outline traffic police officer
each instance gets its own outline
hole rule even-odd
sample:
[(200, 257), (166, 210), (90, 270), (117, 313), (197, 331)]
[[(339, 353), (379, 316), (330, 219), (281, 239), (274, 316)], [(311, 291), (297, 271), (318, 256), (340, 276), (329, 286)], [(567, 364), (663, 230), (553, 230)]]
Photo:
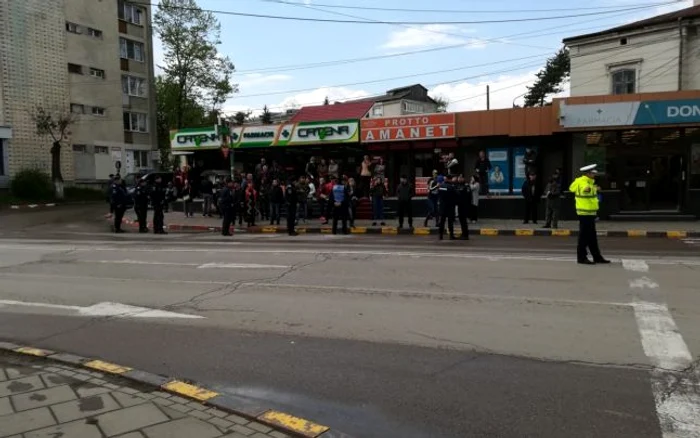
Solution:
[(222, 225), (222, 236), (231, 236), (231, 224), (235, 221), (236, 205), (236, 195), (234, 191), (234, 182), (229, 176), (226, 180), (226, 185), (221, 192), (219, 201), (220, 205), (220, 210), (223, 216)]
[(128, 198), (129, 198), (126, 190), (122, 184), (121, 176), (117, 174), (114, 178), (112, 186), (110, 199), (114, 209), (114, 233), (123, 233), (122, 226), (123, 217), (127, 208)]
[(462, 232), (461, 239), (465, 240), (469, 240), (468, 217), (468, 211), (472, 204), (472, 194), (471, 187), (467, 184), (463, 175), (460, 175), (457, 180), (456, 190), (457, 198), (457, 207), (460, 225)]
[(149, 194), (145, 179), (140, 179), (134, 193), (134, 209), (137, 216), (137, 220), (139, 224), (139, 233), (148, 233), (147, 220), (147, 215), (149, 199)]
[(154, 234), (168, 234), (164, 230), (164, 209), (169, 201), (166, 189), (162, 183), (162, 178), (159, 174), (156, 178), (150, 194), (151, 202), (153, 209), (153, 228)]
[[(596, 226), (596, 218), (599, 207), (598, 193), (598, 189), (595, 182), (595, 176), (597, 173), (596, 164), (584, 166), (579, 170), (585, 174), (574, 180), (569, 189), (575, 195), (575, 203), (577, 214), (579, 221), (579, 231), (577, 253), (577, 262), (580, 264), (606, 264), (611, 262), (603, 258), (600, 252), (598, 244)], [(594, 261), (589, 260), (587, 254), (589, 249)]]
[(439, 182), (442, 178), (442, 181), (438, 190), (440, 214), (439, 231), (439, 240), (443, 240), (443, 236), (445, 231), (445, 222), (447, 222), (450, 240), (455, 240), (454, 229), (455, 210), (457, 203), (457, 193), (453, 184), (452, 177), (450, 174), (445, 177), (438, 177)]

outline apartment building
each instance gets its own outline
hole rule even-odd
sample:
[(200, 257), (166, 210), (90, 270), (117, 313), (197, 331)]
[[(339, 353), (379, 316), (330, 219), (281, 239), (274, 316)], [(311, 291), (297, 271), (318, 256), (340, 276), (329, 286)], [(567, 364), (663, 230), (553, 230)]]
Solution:
[(38, 104), (54, 113), (70, 112), (75, 120), (65, 141), (61, 159), (63, 177), (68, 182), (93, 183), (105, 180), (110, 173), (115, 173), (117, 160), (122, 164), (121, 174), (155, 166), (158, 158), (155, 122), (155, 104), (151, 16), (150, 6), (121, 0), (0, 0), (0, 187), (6, 186), (13, 174), (24, 168), (39, 168), (49, 172), (51, 163), (51, 139), (38, 137), (31, 115)]

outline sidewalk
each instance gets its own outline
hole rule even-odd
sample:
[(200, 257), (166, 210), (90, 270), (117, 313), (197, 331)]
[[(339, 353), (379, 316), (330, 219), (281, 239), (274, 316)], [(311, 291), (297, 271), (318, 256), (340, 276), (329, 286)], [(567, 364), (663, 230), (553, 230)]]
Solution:
[[(216, 393), (181, 382), (179, 388), (171, 384), (164, 389), (115, 376), (139, 373), (142, 378), (154, 375), (103, 362), (65, 354), (56, 354), (66, 360), (61, 362), (29, 357), (46, 355), (47, 351), (25, 347), (19, 348), (10, 347), (12, 351), (22, 351), (25, 356), (0, 352), (0, 438), (100, 438), (105, 437), (138, 438), (283, 438), (295, 436), (326, 437), (327, 428), (280, 412), (263, 410), (264, 414), (243, 416), (212, 407), (209, 401)], [(294, 433), (287, 429), (270, 427), (279, 422), (291, 424), (291, 419), (305, 423), (307, 427)], [(264, 418), (267, 425), (260, 421), (251, 421), (250, 417)], [(186, 395), (185, 387), (196, 389)], [(67, 363), (72, 361), (83, 364), (72, 366)], [(4, 344), (0, 350), (7, 350), (9, 344)]]
[[(662, 237), (673, 238), (700, 237), (700, 221), (684, 222), (636, 222), (602, 221), (597, 224), (598, 235), (612, 237)], [(476, 224), (469, 224), (470, 234), (490, 236), (506, 235), (529, 236), (576, 236), (578, 232), (578, 223), (574, 221), (560, 221), (558, 230), (542, 229), (542, 224), (524, 224), (519, 220), (493, 219), (482, 219)], [(397, 229), (397, 220), (386, 221), (386, 226), (372, 226), (373, 221), (363, 220), (356, 221), (356, 228), (352, 230), (352, 234), (400, 234), (427, 235), (438, 234), (432, 220), (428, 228), (423, 228), (424, 218), (414, 218), (414, 230), (409, 230), (406, 223), (404, 229)], [(209, 218), (197, 214), (193, 217), (187, 218), (180, 212), (170, 212), (165, 215), (165, 222), (170, 231), (200, 231), (221, 232), (221, 220), (217, 217)], [(286, 232), (285, 218), (281, 218), (280, 225), (270, 226), (268, 221), (259, 221), (253, 229), (235, 224), (236, 232), (269, 233)], [(318, 219), (312, 219), (305, 223), (302, 221), (296, 230), (301, 233), (330, 233), (330, 225), (322, 225)], [(134, 214), (130, 212), (124, 219), (129, 226), (136, 226)], [(455, 229), (459, 230), (459, 223), (455, 220)]]

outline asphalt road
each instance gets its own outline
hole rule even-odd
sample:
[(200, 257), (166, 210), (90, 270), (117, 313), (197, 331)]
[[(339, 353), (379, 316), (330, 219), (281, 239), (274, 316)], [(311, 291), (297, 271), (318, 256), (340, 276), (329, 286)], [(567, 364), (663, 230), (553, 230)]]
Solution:
[[(358, 437), (700, 437), (700, 396), (694, 352), (700, 351), (699, 247), (689, 243), (657, 239), (601, 239), (602, 250), (616, 262), (609, 266), (580, 266), (573, 263), (574, 238), (476, 238), (468, 242), (437, 242), (432, 237), (384, 236), (238, 236), (226, 242), (213, 235), (115, 236), (105, 233), (79, 209), (57, 226), (43, 223), (3, 228), (0, 238), (0, 338), (104, 358), (155, 372), (183, 377), (330, 425)], [(148, 317), (141, 309), (116, 316), (96, 316), (111, 305), (93, 306), (108, 301), (177, 313), (172, 318)]]

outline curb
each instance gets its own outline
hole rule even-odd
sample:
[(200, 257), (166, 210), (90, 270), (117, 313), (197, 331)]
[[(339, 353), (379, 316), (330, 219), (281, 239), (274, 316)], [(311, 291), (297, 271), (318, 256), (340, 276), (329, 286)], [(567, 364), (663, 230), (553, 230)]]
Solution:
[(93, 371), (98, 371), (120, 377), (176, 395), (213, 408), (265, 424), (283, 433), (293, 436), (308, 438), (352, 438), (351, 436), (312, 421), (283, 412), (263, 407), (257, 404), (232, 395), (224, 395), (193, 383), (178, 379), (155, 374), (93, 358), (88, 358), (76, 355), (0, 341), (0, 351), (12, 354), (30, 356), (34, 358), (41, 358), (68, 365), (80, 367)]
[[(578, 237), (578, 230), (566, 229), (507, 229), (485, 228), (469, 228), (469, 235), (491, 236), (546, 237)], [(597, 233), (599, 237), (638, 238), (666, 238), (671, 239), (700, 238), (700, 231), (669, 230), (665, 231), (629, 230), (608, 231), (602, 230)], [(350, 230), (351, 234), (413, 235), (417, 236), (438, 235), (438, 229), (420, 227), (412, 229), (400, 229), (396, 227), (357, 227)], [(235, 228), (236, 233), (265, 234), (286, 234), (286, 227), (280, 226), (257, 226), (248, 228)], [(167, 225), (166, 230), (179, 231), (221, 232), (221, 226), (194, 225), (182, 224)], [(301, 234), (331, 234), (332, 230), (330, 226), (317, 226), (311, 227), (297, 226), (296, 231)], [(123, 223), (129, 226), (138, 226), (137, 222), (125, 219)], [(455, 236), (460, 236), (462, 231), (455, 231)]]
[(48, 208), (57, 206), (57, 204), (55, 203), (45, 203), (43, 204), (26, 204), (18, 205), (14, 204), (9, 206), (10, 209), (14, 210), (27, 209), (44, 208)]

